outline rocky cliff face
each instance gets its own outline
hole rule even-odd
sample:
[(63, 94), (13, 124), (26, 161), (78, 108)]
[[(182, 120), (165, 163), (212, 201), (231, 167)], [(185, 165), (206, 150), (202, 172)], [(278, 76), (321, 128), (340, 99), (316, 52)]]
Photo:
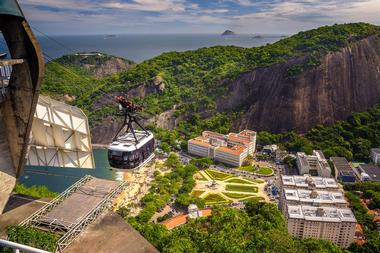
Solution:
[(302, 133), (319, 124), (331, 124), (338, 120), (345, 120), (353, 111), (363, 111), (380, 102), (380, 38), (373, 36), (357, 42), (337, 52), (330, 53), (322, 57), (320, 65), (295, 76), (289, 76), (289, 68), (296, 64), (303, 64), (307, 56), (292, 59), (287, 62), (271, 66), (267, 68), (259, 68), (239, 76), (235, 81), (227, 83), (229, 91), (217, 101), (217, 110), (225, 110), (243, 108), (244, 113), (235, 124), (236, 129), (248, 128), (259, 130), (268, 130), (274, 132), (280, 132), (295, 130)]
[[(110, 143), (120, 127), (121, 123), (113, 120), (111, 116), (109, 116), (102, 120), (102, 123), (95, 127), (91, 130), (92, 136), (92, 142), (98, 144), (106, 144)], [(143, 98), (148, 95), (154, 93), (162, 93), (165, 89), (165, 81), (161, 76), (156, 76), (151, 80), (140, 84), (126, 93), (127, 97), (136, 97)], [(160, 128), (167, 129), (171, 129), (177, 126), (178, 119), (174, 117), (175, 107), (171, 110), (166, 111), (147, 119), (140, 119), (141, 123), (146, 126), (152, 124)], [(112, 98), (115, 96), (120, 95), (120, 92), (113, 92), (97, 101), (92, 105), (92, 110), (96, 110), (98, 108), (108, 104), (112, 104), (116, 107), (118, 106)]]
[[(95, 127), (91, 130), (92, 136), (92, 143), (98, 144), (102, 144), (106, 145), (110, 143), (117, 132), (121, 125), (121, 122), (116, 122), (110, 117), (105, 118), (100, 125)], [(139, 121), (145, 126), (149, 125), (153, 125), (159, 128), (167, 129), (171, 129), (177, 127), (177, 123), (181, 120), (178, 118), (174, 117), (175, 110), (173, 109), (164, 112), (155, 116), (151, 118)]]

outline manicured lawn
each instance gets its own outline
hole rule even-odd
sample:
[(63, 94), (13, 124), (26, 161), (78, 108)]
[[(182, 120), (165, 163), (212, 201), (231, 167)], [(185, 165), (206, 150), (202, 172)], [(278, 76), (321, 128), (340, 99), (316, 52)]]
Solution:
[(229, 183), (233, 183), (248, 184), (253, 184), (253, 182), (248, 182), (248, 181), (237, 178), (231, 178), (233, 179), (229, 179), (225, 181)]
[(213, 170), (205, 170), (206, 174), (211, 178), (217, 180), (223, 181), (227, 179), (228, 178), (232, 177), (232, 175), (227, 173), (217, 171)]
[(254, 196), (243, 200), (241, 200), (245, 202), (246, 201), (255, 200), (262, 201), (266, 200), (262, 197), (258, 196)]
[(258, 192), (258, 188), (254, 186), (238, 185), (227, 184), (226, 186), (226, 190), (229, 191), (247, 192), (257, 193)]
[(256, 170), (254, 166), (250, 165), (248, 166), (243, 166), (236, 168), (236, 169), (249, 172), (255, 172), (255, 170)]
[(271, 168), (267, 167), (260, 167), (256, 172), (257, 174), (264, 175), (269, 175), (273, 173), (273, 170)]
[(247, 197), (252, 196), (251, 194), (245, 194), (237, 193), (223, 192), (224, 195), (230, 198), (237, 199), (239, 199)]
[(205, 177), (199, 172), (195, 174), (194, 177), (195, 180), (204, 181), (208, 181), (206, 177)]
[(218, 194), (210, 194), (208, 195), (204, 198), (205, 204), (216, 204), (227, 203), (232, 202), (229, 200), (224, 198), (222, 195)]
[(258, 184), (261, 184), (265, 182), (265, 181), (258, 179), (246, 179), (248, 180)]
[(191, 194), (192, 196), (197, 197), (198, 197), (206, 191), (193, 191)]

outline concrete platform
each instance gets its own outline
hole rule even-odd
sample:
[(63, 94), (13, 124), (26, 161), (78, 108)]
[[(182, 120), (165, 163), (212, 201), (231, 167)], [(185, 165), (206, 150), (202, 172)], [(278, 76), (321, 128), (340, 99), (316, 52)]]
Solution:
[(92, 178), (92, 179), (82, 186), (61, 203), (53, 209), (48, 213), (38, 220), (41, 221), (57, 225), (61, 225), (67, 227), (67, 228), (77, 223), (98, 205), (104, 198), (108, 194), (114, 189), (119, 186), (120, 182), (96, 178)]
[(12, 195), (9, 200), (5, 207), (4, 212), (0, 217), (0, 238), (5, 238), (6, 234), (6, 227), (10, 225), (16, 225), (28, 217), (50, 201), (50, 199), (39, 199), (26, 196), (22, 195)]
[(68, 246), (63, 252), (66, 253), (75, 253), (79, 252), (84, 253), (91, 253), (95, 252), (100, 253), (106, 253), (110, 252), (117, 253), (158, 253), (159, 251), (152, 245), (132, 227), (126, 222), (123, 219), (120, 215), (112, 212), (108, 212), (101, 216), (93, 223), (87, 227), (85, 231)]

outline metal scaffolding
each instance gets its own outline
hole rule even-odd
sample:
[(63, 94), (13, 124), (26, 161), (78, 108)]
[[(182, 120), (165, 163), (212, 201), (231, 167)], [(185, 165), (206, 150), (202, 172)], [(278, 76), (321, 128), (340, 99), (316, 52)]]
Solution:
[[(55, 252), (62, 252), (80, 233), (102, 213), (112, 207), (113, 199), (126, 189), (128, 184), (127, 182), (119, 182), (113, 181), (110, 188), (96, 186), (91, 192), (89, 189), (90, 187), (85, 185), (91, 183), (91, 180), (101, 180), (87, 175), (74, 184), (61, 194), (25, 220), (19, 225), (26, 226), (32, 226), (43, 230), (47, 230), (62, 235), (56, 246)], [(86, 213), (74, 219), (76, 222), (63, 222), (59, 218), (49, 217), (49, 213), (54, 213), (58, 206), (71, 196), (79, 192), (81, 194), (86, 188), (89, 192), (82, 194), (93, 194), (93, 197), (98, 199), (101, 198), (99, 202)], [(102, 180), (105, 181), (112, 181), (106, 180)], [(83, 203), (78, 203), (79, 205)]]

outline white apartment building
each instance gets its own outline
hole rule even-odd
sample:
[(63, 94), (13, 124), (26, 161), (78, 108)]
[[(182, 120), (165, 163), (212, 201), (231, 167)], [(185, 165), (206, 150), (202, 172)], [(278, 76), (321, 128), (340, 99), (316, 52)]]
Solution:
[(239, 133), (230, 133), (226, 135), (221, 134), (209, 131), (204, 131), (201, 136), (195, 138), (188, 141), (188, 153), (203, 157), (209, 157), (218, 161), (235, 166), (241, 166), (245, 158), (249, 155), (253, 155), (255, 151), (256, 141), (256, 132), (248, 130), (244, 130)]
[(337, 191), (341, 191), (341, 189), (337, 183), (333, 178), (315, 177), (305, 175), (303, 176), (292, 176), (282, 175), (281, 178), (281, 184), (282, 188), (298, 189), (298, 188), (302, 189), (317, 190)]
[(306, 155), (305, 153), (301, 152), (297, 152), (296, 157), (297, 167), (300, 175), (308, 174), (313, 176), (330, 177), (331, 177), (331, 169), (327, 161), (322, 152), (323, 151), (317, 150), (313, 150), (313, 154), (311, 155)]
[(371, 151), (370, 155), (371, 159), (375, 165), (380, 165), (380, 148), (372, 148)]
[(281, 178), (281, 185), (280, 204), (281, 210), (285, 216), (289, 233), (300, 239), (309, 237), (328, 240), (332, 241), (342, 247), (347, 247), (354, 241), (356, 220), (352, 212), (349, 208), (349, 204), (345, 198), (343, 189), (337, 183), (333, 178), (316, 177), (306, 176), (283, 176)]
[(292, 189), (284, 188), (282, 189), (281, 202), (280, 200), (282, 212), (286, 210), (286, 205), (305, 205), (318, 207), (323, 206), (329, 207), (346, 208), (348, 207), (348, 203), (344, 196), (343, 191), (336, 191), (316, 190), (296, 189)]
[(350, 208), (320, 207), (297, 205), (287, 205), (285, 214), (287, 222), (288, 231), (294, 236), (301, 239), (306, 238), (313, 238), (329, 240), (344, 248), (348, 247), (355, 239), (355, 230), (356, 220)]

